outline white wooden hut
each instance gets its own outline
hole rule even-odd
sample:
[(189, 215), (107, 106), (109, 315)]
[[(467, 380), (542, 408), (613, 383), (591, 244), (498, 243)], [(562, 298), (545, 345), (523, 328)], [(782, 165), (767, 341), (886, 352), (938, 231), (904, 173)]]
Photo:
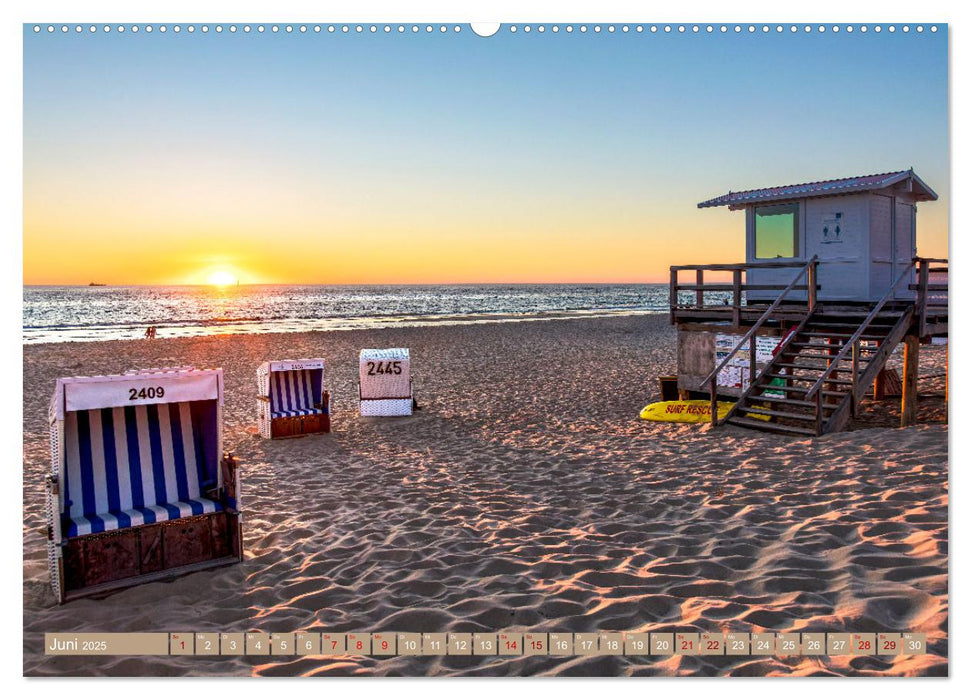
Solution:
[[(699, 208), (724, 206), (745, 212), (746, 263), (781, 262), (805, 263), (816, 256), (818, 260), (819, 301), (873, 302), (880, 300), (900, 273), (911, 264), (916, 254), (916, 216), (918, 203), (937, 200), (937, 194), (911, 170), (733, 192), (699, 203)], [(748, 285), (786, 285), (791, 277), (794, 268), (750, 269), (747, 281)], [(750, 300), (775, 298), (777, 291), (750, 290), (745, 293)], [(895, 298), (913, 298), (914, 292), (902, 284)], [(792, 298), (805, 298), (805, 292), (793, 294)]]

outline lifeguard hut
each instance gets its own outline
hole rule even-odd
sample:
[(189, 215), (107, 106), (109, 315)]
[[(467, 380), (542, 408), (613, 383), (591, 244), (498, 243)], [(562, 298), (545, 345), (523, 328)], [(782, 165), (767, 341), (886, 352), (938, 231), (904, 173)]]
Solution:
[(871, 385), (879, 396), (887, 360), (898, 343), (906, 344), (901, 422), (908, 425), (915, 419), (918, 344), (947, 334), (947, 259), (917, 258), (916, 239), (917, 203), (937, 200), (937, 194), (911, 170), (728, 193), (700, 203), (699, 208), (724, 206), (745, 212), (746, 262), (735, 264), (681, 265), (670, 267), (670, 321), (678, 327), (678, 389), (684, 394), (703, 390), (710, 396), (714, 410), (718, 396), (738, 398), (735, 406), (722, 420), (712, 409), (712, 420), (777, 432), (818, 435), (843, 429)]

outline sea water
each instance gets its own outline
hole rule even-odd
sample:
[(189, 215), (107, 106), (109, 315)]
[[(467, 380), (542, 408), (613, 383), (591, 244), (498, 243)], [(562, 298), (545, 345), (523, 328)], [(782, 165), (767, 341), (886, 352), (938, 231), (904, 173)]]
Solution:
[(255, 333), (353, 329), (418, 325), (524, 321), (561, 318), (668, 312), (668, 285), (654, 284), (505, 284), (501, 285), (353, 286), (313, 285), (247, 285), (224, 287), (194, 286), (24, 286), (23, 296), (23, 340), (24, 344), (142, 338), (148, 326), (157, 327), (157, 337), (179, 337), (231, 333)]

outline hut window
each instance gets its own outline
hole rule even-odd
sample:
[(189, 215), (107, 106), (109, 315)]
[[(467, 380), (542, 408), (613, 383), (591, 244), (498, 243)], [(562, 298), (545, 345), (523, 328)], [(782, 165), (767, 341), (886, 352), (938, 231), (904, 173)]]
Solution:
[(798, 204), (787, 204), (783, 205), (763, 206), (755, 207), (755, 257), (759, 259), (794, 258), (798, 256)]

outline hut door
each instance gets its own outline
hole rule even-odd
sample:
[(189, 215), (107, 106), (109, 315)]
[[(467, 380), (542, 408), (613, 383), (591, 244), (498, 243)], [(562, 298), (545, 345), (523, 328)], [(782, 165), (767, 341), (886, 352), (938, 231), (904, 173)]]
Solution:
[[(895, 198), (894, 203), (892, 222), (891, 268), (892, 272), (891, 283), (909, 266), (916, 254), (915, 227), (915, 208), (913, 204), (901, 201)], [(914, 297), (914, 292), (908, 289), (907, 285), (914, 282), (915, 276), (912, 274), (910, 282), (903, 282), (898, 287), (894, 296), (901, 299), (909, 299)]]

